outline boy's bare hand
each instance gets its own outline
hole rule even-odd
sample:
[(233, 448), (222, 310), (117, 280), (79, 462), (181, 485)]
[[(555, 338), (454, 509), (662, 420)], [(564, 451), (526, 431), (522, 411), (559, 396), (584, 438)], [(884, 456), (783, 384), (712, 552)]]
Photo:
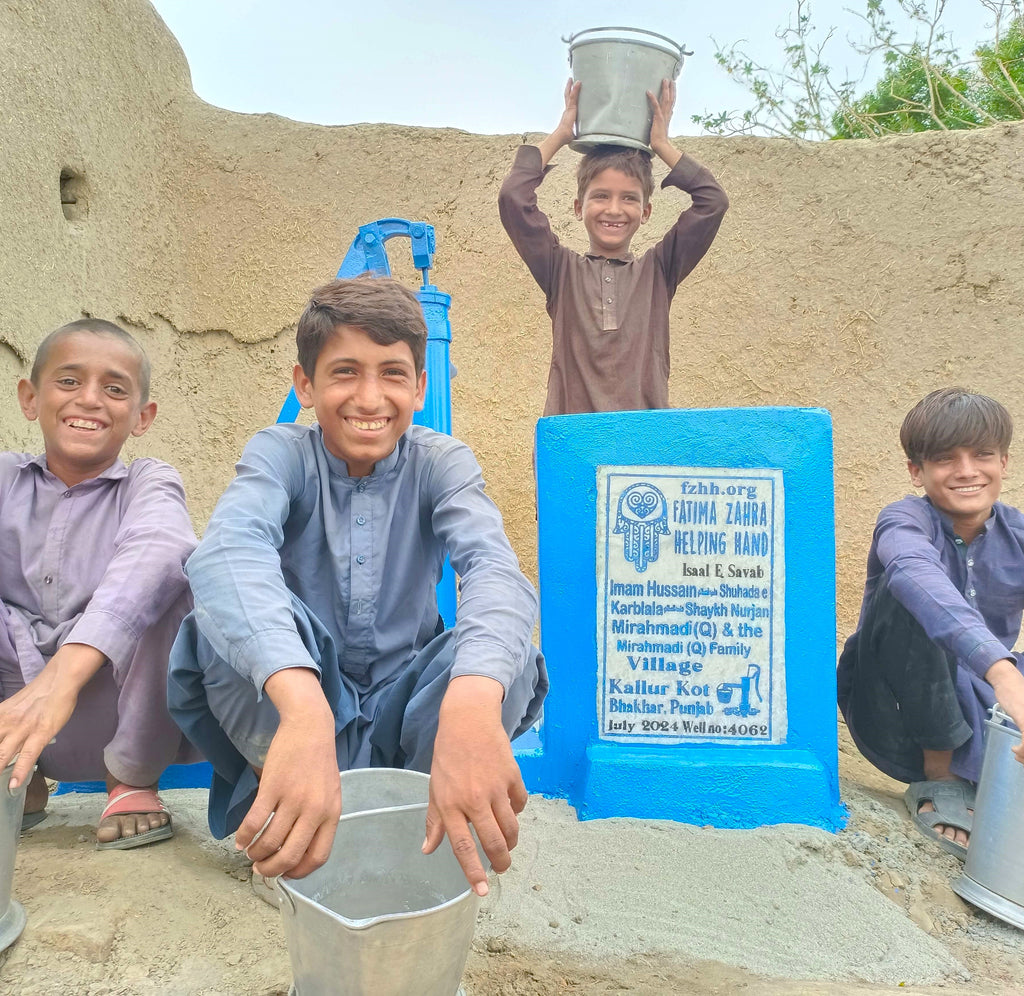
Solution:
[(1015, 758), (1024, 765), (1024, 677), (1016, 666), (1016, 661), (1008, 658), (996, 662), (985, 674), (985, 678), (992, 686), (998, 703), (1022, 732), (1022, 742), (1012, 749)]
[(101, 652), (87, 644), (64, 644), (35, 678), (8, 699), (0, 703), (0, 769), (6, 766), (14, 756), (19, 755), (10, 779), (11, 790), (15, 789), (29, 777), (40, 754), (66, 724), (74, 711), (79, 692), (106, 660)]
[[(314, 673), (306, 669), (292, 668), (274, 673), (264, 687), (281, 714), (281, 722), (267, 752), (256, 800), (235, 834), (236, 847), (253, 859), (255, 872), (270, 877), (280, 874), (299, 879), (322, 865), (329, 856), (341, 812), (341, 792), (334, 737), (334, 719)], [(297, 678), (299, 682), (282, 694), (279, 675), (289, 682)], [(296, 709), (304, 696), (307, 704)], [(274, 691), (269, 690), (277, 678)]]
[(651, 91), (647, 91), (647, 97), (652, 109), (653, 116), (650, 140), (651, 149), (671, 168), (676, 164), (681, 154), (669, 140), (668, 131), (676, 99), (676, 85), (673, 80), (663, 79), (659, 96), (655, 96)]
[(574, 139), (580, 89), (581, 83), (575, 82), (570, 78), (566, 84), (564, 94), (565, 107), (558, 124), (553, 132), (539, 144), (542, 160), (542, 165), (546, 165), (558, 150)]
[(432, 853), (447, 835), (455, 855), (474, 891), (481, 896), (488, 894), (487, 875), (481, 863), (470, 829), (471, 823), (494, 871), (503, 872), (511, 865), (510, 851), (518, 844), (518, 815), (526, 805), (527, 793), (501, 721), (502, 686), (496, 680), (481, 676), (462, 676), (451, 680), (441, 708), (432, 764), (424, 853)]

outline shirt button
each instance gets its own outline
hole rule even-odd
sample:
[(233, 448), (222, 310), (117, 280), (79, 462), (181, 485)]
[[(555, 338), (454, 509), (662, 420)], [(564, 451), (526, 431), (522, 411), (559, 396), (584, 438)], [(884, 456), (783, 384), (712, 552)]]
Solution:
[(611, 282), (612, 280), (611, 276), (609, 275), (604, 278), (605, 280), (605, 282)]
[(356, 562), (361, 565), (365, 563), (366, 559), (365, 555), (358, 555), (356, 558)]
[(359, 525), (364, 525), (366, 521), (365, 516), (359, 515), (356, 519), (356, 523)]
[(613, 303), (613, 298), (608, 298), (606, 303), (611, 304)]
[(971, 598), (975, 597), (976, 593), (975, 588), (974, 590), (973, 588), (969, 590), (969, 594)]
[(357, 486), (357, 491), (361, 493), (364, 492), (366, 487), (365, 482), (361, 481)]
[(974, 563), (973, 559), (968, 559), (967, 562), (967, 566), (969, 567), (973, 567)]
[(52, 583), (53, 579), (52, 575), (48, 575), (44, 577), (44, 583), (48, 585)]
[(63, 494), (63, 497), (67, 498), (71, 497), (72, 493), (70, 490), (66, 490)]

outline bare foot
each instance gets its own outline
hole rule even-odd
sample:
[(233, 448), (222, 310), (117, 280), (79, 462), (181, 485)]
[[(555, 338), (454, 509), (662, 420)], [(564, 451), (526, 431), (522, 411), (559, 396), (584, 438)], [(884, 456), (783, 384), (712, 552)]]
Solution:
[(142, 835), (170, 824), (170, 814), (163, 810), (154, 802), (157, 784), (136, 787), (120, 784), (113, 776), (107, 775), (108, 792), (116, 793), (116, 798), (122, 798), (125, 792), (139, 791), (138, 795), (127, 796), (124, 803), (125, 807), (138, 811), (118, 813), (102, 818), (97, 828), (96, 835), (98, 844), (110, 844), (114, 842)]

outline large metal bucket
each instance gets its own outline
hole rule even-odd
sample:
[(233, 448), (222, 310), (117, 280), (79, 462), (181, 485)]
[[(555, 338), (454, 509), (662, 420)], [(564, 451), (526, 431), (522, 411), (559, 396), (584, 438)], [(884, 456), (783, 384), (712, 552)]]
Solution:
[(414, 772), (370, 768), (342, 774), (342, 814), (330, 857), (324, 866), (302, 879), (279, 879), (280, 903), (297, 996), (456, 996), (474, 932), (479, 899), (472, 890), (446, 841), (433, 855), (422, 854), (429, 776)]
[(1021, 734), (1003, 710), (997, 705), (992, 708), (992, 717), (987, 721), (986, 746), (980, 779), (978, 784), (971, 834), (962, 876), (951, 885), (954, 891), (973, 904), (1016, 927), (1024, 929), (1024, 823), (1020, 820), (1024, 807), (1024, 768), (1012, 753), (1012, 748), (1021, 742)]
[(576, 151), (585, 153), (599, 145), (610, 144), (650, 151), (649, 145), (653, 116), (646, 94), (648, 90), (658, 97), (663, 79), (676, 79), (680, 73), (686, 52), (683, 47), (665, 36), (640, 29), (620, 27), (603, 27), (584, 30), (564, 39), (570, 46), (569, 60), (574, 80), (582, 82), (577, 113), (577, 137), (569, 146)]
[(0, 774), (0, 951), (6, 949), (20, 936), (26, 921), (24, 910), (19, 903), (12, 899), (12, 890), (15, 866), (16, 851), (21, 829), (27, 782), (11, 793), (9, 785), (14, 763), (13, 759)]

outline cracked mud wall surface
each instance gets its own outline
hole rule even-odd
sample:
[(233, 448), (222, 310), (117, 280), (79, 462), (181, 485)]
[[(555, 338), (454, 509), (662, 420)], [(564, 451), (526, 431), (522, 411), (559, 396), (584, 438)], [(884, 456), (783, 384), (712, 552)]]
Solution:
[[(0, 1), (0, 274), (0, 442), (6, 448), (39, 448), (38, 434), (19, 414), (13, 391), (39, 340), (54, 327), (85, 314), (115, 319), (136, 333), (153, 357), (157, 422), (129, 451), (169, 459), (183, 474), (197, 528), (202, 529), (246, 439), (276, 416), (291, 376), (294, 324), (311, 288), (334, 274), (360, 224), (392, 215), (431, 222), (438, 232), (434, 283), (452, 295), (454, 431), (474, 448), (525, 569), (536, 578), (535, 528), (530, 453), (533, 426), (544, 399), (551, 334), (543, 299), (500, 228), (497, 191), (521, 137), (381, 125), (325, 127), (216, 109), (194, 96), (182, 50), (145, 0)], [(999, 397), (1024, 427), (1019, 380), (1024, 352), (1019, 326), (1024, 288), (1024, 125), (1008, 124), (978, 132), (811, 145), (755, 138), (679, 140), (723, 182), (733, 204), (714, 247), (677, 293), (673, 307), (671, 403), (681, 407), (816, 405), (831, 410), (835, 429), (839, 628), (842, 637), (855, 621), (871, 527), (880, 506), (910, 491), (896, 434), (905, 411), (929, 389), (960, 382)], [(575, 155), (564, 149), (539, 198), (560, 240), (585, 249), (584, 231), (571, 215)], [(655, 193), (653, 218), (635, 247), (642, 251), (673, 221), (683, 199), (671, 191)], [(406, 242), (388, 244), (396, 275), (415, 280)], [(1012, 460), (1006, 500), (1024, 503), (1024, 488)]]

